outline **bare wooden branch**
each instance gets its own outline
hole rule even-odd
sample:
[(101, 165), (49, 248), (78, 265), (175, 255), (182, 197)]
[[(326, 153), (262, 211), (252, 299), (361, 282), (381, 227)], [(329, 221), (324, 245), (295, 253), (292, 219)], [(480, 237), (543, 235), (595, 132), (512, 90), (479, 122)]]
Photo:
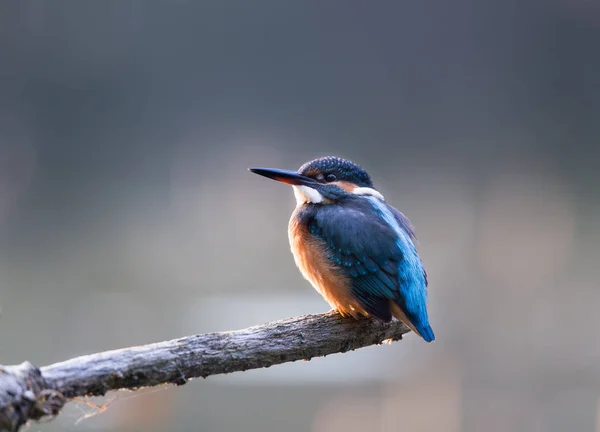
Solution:
[(184, 385), (188, 379), (268, 367), (273, 365), (337, 353), (341, 353), (386, 341), (400, 340), (409, 329), (399, 322), (383, 323), (369, 319), (357, 320), (341, 317), (338, 313), (330, 312), (325, 314), (303, 316), (269, 323), (237, 331), (195, 335), (158, 343), (103, 352), (75, 358), (38, 369), (28, 362), (16, 366), (0, 367), (0, 430), (16, 431), (27, 421), (57, 414), (68, 399), (79, 396), (94, 395), (104, 395), (108, 390), (132, 389), (169, 383)]

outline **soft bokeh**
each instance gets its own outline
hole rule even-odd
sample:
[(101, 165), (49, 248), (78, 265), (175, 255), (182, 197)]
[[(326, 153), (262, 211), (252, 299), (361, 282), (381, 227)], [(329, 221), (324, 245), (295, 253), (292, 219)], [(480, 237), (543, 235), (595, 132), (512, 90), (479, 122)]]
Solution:
[(430, 345), (410, 334), (401, 342), (313, 360), (191, 382), (184, 387), (113, 393), (104, 398), (73, 402), (54, 422), (30, 425), (30, 431), (356, 431), (532, 431), (537, 432), (600, 431), (600, 132), (600, 9), (597, 2), (580, 0), (474, 2), (470, 1), (204, 1), (106, 0), (93, 2), (17, 0), (0, 3), (0, 364), (14, 364), (28, 359), (39, 366), (91, 352), (210, 331), (231, 330), (279, 318), (329, 310), (326, 304), (299, 274), (289, 251), (286, 228), (295, 201), (289, 188), (246, 172), (248, 166), (295, 168), (314, 157), (332, 154), (354, 159), (369, 171), (384, 196), (413, 220), (430, 280), (430, 315), (438, 339)]

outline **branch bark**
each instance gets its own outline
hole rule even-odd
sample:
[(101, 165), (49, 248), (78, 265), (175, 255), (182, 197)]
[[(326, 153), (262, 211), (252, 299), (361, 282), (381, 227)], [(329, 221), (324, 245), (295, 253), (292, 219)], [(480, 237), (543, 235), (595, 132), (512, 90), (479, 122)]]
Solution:
[(55, 416), (70, 398), (81, 396), (102, 395), (111, 390), (132, 389), (170, 383), (181, 385), (193, 378), (268, 367), (273, 365), (337, 353), (341, 353), (386, 341), (400, 340), (409, 329), (400, 322), (383, 323), (369, 319), (356, 320), (342, 317), (333, 311), (325, 314), (303, 316), (272, 322), (238, 331), (195, 335), (157, 343), (103, 352), (79, 357), (37, 369), (29, 361), (16, 366), (0, 366), (0, 431), (16, 431), (30, 419), (37, 420), (46, 416)]

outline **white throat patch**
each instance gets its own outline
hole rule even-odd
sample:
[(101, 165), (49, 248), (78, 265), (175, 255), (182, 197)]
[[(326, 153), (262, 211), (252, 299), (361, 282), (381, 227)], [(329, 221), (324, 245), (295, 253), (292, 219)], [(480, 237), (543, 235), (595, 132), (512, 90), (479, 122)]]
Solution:
[(301, 185), (299, 186), (294, 185), (293, 188), (294, 193), (297, 202), (297, 206), (307, 203), (319, 203), (323, 202), (324, 198), (318, 191), (310, 187)]

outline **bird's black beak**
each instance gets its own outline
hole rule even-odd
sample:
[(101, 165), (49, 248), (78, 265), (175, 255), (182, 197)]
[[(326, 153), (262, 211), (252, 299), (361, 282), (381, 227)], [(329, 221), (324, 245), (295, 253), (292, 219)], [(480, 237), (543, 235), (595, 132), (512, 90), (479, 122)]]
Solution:
[(304, 185), (308, 186), (317, 184), (316, 180), (302, 175), (295, 171), (267, 168), (249, 168), (249, 171), (271, 179), (291, 185)]

